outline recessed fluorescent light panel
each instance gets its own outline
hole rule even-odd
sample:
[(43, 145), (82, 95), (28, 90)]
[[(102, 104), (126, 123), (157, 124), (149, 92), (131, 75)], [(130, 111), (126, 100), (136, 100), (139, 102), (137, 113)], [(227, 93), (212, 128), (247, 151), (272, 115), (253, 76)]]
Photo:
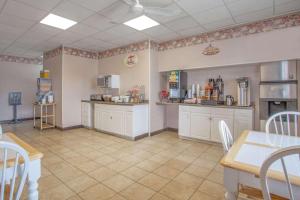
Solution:
[(152, 27), (159, 25), (159, 23), (144, 15), (141, 16), (136, 18), (135, 18), (124, 23), (126, 25), (140, 31)]
[(77, 22), (55, 15), (50, 13), (50, 14), (43, 19), (40, 23), (51, 26), (65, 30), (76, 24), (77, 24)]

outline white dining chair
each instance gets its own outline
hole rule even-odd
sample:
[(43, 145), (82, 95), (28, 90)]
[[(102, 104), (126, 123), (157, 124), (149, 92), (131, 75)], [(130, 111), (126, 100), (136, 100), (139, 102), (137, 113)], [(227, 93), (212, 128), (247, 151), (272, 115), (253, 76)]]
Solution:
[(3, 131), (1, 124), (0, 127), (0, 135), (2, 135)]
[(276, 161), (280, 161), (283, 171), (285, 180), (286, 180), (288, 195), (290, 200), (295, 200), (294, 193), (293, 195), (292, 185), (290, 181), (290, 177), (289, 177), (286, 163), (285, 158), (292, 155), (297, 155), (296, 159), (300, 162), (299, 158), (300, 154), (300, 146), (298, 145), (299, 146), (294, 146), (283, 148), (273, 153), (264, 161), (260, 170), (260, 182), (262, 190), (264, 200), (272, 200), (268, 184), (267, 178), (267, 174), (269, 170), (270, 166), (272, 166)]
[(298, 121), (300, 114), (300, 112), (287, 111), (285, 112), (281, 112), (273, 115), (267, 120), (265, 128), (267, 133), (274, 133), (283, 135), (294, 136), (298, 136)]
[(0, 194), (0, 200), (8, 199), (11, 200), (19, 200), (21, 196), (28, 174), (30, 161), (27, 152), (23, 148), (16, 144), (10, 142), (4, 141), (0, 141), (0, 156), (2, 164), (2, 169), (0, 168), (1, 189)]
[(229, 128), (228, 127), (225, 121), (224, 120), (220, 120), (219, 123), (219, 132), (223, 146), (224, 152), (227, 153), (233, 144), (233, 138)]

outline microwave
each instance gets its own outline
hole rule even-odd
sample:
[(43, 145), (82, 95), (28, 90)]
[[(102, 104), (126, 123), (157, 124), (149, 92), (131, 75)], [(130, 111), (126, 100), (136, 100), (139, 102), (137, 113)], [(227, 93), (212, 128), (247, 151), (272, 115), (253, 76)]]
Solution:
[(99, 77), (98, 75), (97, 82), (97, 86), (101, 88), (120, 88), (120, 76), (118, 75), (100, 75)]

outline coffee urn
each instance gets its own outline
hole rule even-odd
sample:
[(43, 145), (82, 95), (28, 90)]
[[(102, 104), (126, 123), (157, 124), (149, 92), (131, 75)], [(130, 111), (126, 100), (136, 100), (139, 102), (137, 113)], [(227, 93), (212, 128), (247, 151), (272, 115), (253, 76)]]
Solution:
[(238, 87), (237, 88), (237, 105), (240, 106), (250, 106), (250, 82), (248, 77), (242, 77), (237, 79), (236, 79)]

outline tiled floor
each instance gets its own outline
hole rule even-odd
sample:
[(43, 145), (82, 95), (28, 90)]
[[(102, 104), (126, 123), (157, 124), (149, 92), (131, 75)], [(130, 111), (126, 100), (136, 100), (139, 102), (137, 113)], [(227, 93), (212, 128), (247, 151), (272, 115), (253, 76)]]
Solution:
[[(172, 132), (167, 132), (137, 141), (129, 141), (86, 129), (76, 129), (62, 132), (54, 129), (41, 132), (32, 128), (32, 121), (12, 126), (4, 125), (4, 130), (14, 132), (21, 138), (44, 153), (44, 157), (42, 161), (42, 176), (39, 182), (40, 200), (100, 200), (104, 199), (115, 200), (194, 200), (215, 200), (224, 199), (223, 176), (222, 168), (218, 163), (223, 153), (220, 146), (178, 139), (177, 134)], [(24, 196), (26, 197), (26, 190)]]

